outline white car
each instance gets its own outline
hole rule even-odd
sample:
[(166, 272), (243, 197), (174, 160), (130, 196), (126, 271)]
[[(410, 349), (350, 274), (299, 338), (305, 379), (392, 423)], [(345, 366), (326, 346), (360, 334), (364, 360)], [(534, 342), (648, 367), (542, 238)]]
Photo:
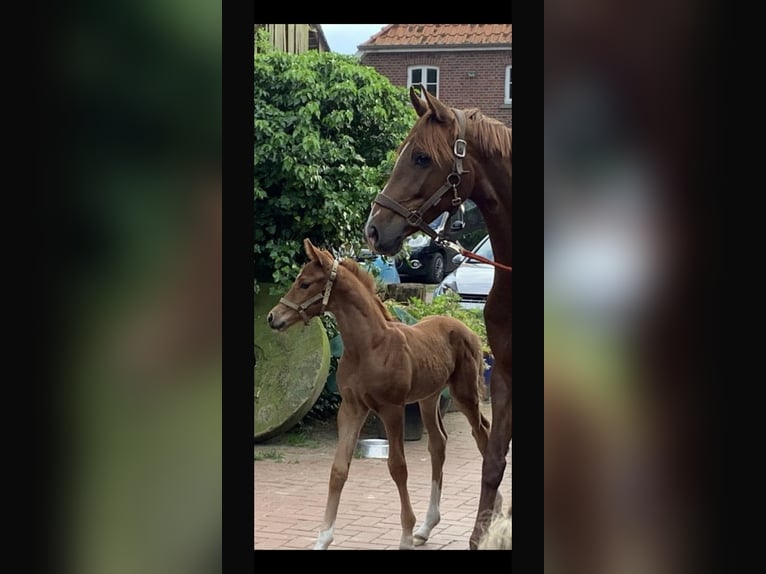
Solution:
[[(469, 309), (475, 308), (483, 309), (489, 292), (492, 286), (494, 277), (494, 266), (475, 260), (469, 259), (458, 254), (454, 259), (459, 265), (456, 270), (446, 276), (434, 291), (434, 298), (448, 291), (459, 293), (461, 307)], [(472, 251), (478, 255), (494, 261), (492, 247), (488, 234), (477, 245)]]

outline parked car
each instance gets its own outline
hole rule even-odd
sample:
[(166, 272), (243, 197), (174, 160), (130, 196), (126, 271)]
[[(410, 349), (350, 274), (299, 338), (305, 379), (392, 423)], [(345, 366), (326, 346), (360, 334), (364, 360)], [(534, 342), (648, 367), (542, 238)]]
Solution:
[[(438, 244), (427, 235), (418, 231), (407, 239), (409, 255), (405, 249), (396, 258), (396, 267), (400, 277), (408, 280), (434, 284), (438, 283), (458, 266), (459, 260), (454, 259), (459, 252), (452, 248)], [(428, 226), (442, 234), (448, 239), (470, 249), (486, 232), (486, 225), (480, 212), (472, 201), (468, 201), (451, 216), (445, 211)]]
[(384, 284), (396, 284), (401, 282), (394, 262), (388, 257), (373, 254), (370, 250), (365, 248), (360, 250), (360, 252), (356, 259), (366, 271), (373, 273), (373, 267), (379, 270), (377, 274)]
[[(456, 269), (444, 278), (434, 291), (434, 297), (442, 295), (448, 291), (452, 291), (460, 295), (460, 305), (465, 308), (476, 308), (483, 309), (489, 292), (492, 286), (494, 277), (494, 266), (467, 258), (458, 254), (453, 261), (458, 265)], [(487, 234), (472, 251), (478, 255), (494, 261), (491, 242)]]

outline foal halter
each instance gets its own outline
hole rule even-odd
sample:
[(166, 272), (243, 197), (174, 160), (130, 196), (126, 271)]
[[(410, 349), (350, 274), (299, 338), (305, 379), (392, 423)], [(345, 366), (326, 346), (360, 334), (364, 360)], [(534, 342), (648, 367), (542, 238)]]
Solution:
[(324, 291), (316, 294), (312, 297), (300, 304), (296, 304), (284, 298), (279, 299), (281, 303), (298, 312), (307, 326), (311, 318), (306, 315), (305, 310), (321, 299), (322, 303), (322, 307), (320, 313), (324, 313), (330, 294), (333, 285), (336, 278), (339, 261), (334, 259), (329, 278), (325, 287)]
[(461, 179), (460, 175), (467, 172), (463, 170), (462, 161), (466, 154), (465, 127), (465, 115), (462, 110), (451, 109), (458, 120), (458, 137), (455, 141), (453, 147), (454, 162), (452, 172), (447, 176), (446, 181), (433, 195), (416, 210), (410, 210), (381, 192), (375, 197), (374, 202), (395, 212), (405, 218), (410, 225), (417, 227), (436, 241), (439, 235), (423, 221), (423, 214), (430, 208), (437, 203), (448, 190), (453, 189), (453, 198), (451, 202), (453, 207), (460, 205), (462, 200), (457, 193), (457, 187), (460, 183)]

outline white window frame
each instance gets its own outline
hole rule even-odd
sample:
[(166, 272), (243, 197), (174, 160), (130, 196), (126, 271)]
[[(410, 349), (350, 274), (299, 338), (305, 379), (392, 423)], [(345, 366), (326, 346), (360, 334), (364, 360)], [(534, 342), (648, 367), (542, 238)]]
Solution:
[[(421, 70), (421, 76), (423, 80), (427, 80), (427, 70), (433, 69), (436, 70), (436, 97), (439, 98), (440, 71), (439, 68), (440, 67), (428, 65), (415, 65), (413, 66), (408, 66), (407, 71), (407, 88), (409, 89), (412, 85), (412, 71), (417, 69)], [(426, 81), (423, 81), (422, 84), (427, 85)], [(420, 84), (418, 82), (418, 87)]]
[(512, 105), (512, 98), (511, 90), (509, 89), (512, 83), (512, 65), (507, 65), (505, 71), (505, 85), (504, 92), (505, 96), (504, 99), (504, 103)]

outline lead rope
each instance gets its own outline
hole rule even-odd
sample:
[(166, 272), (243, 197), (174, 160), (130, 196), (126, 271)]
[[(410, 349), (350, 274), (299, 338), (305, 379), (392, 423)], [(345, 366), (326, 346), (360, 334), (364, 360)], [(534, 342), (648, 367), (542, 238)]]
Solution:
[(458, 244), (440, 237), (436, 241), (442, 245), (448, 246), (457, 251), (462, 255), (470, 259), (476, 260), (510, 272), (512, 271), (512, 267), (488, 259), (482, 256), (465, 249)]

